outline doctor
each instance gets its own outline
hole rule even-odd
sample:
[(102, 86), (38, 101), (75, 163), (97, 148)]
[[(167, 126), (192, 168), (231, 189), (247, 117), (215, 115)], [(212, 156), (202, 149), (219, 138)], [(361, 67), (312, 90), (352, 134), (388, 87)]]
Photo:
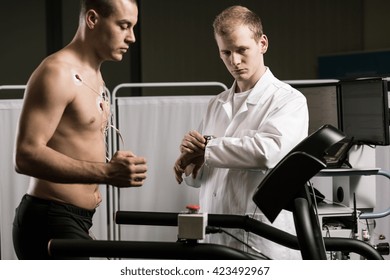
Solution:
[[(180, 155), (175, 163), (174, 169), (176, 180), (180, 183), (185, 179), (186, 183), (194, 187), (200, 187), (200, 205), (202, 213), (248, 215), (264, 222), (269, 223), (252, 200), (253, 193), (269, 169), (273, 167), (297, 144), (307, 136), (308, 128), (308, 111), (305, 96), (287, 84), (278, 80), (264, 63), (264, 56), (268, 47), (268, 39), (263, 33), (261, 19), (253, 12), (243, 6), (231, 6), (217, 16), (213, 24), (215, 38), (218, 46), (221, 59), (235, 80), (231, 88), (214, 97), (209, 104), (198, 131), (190, 131), (184, 136), (180, 148)], [(249, 249), (243, 243), (248, 244), (272, 259), (300, 259), (299, 251), (289, 249), (253, 234), (249, 234), (243, 230), (234, 229), (228, 232), (236, 238), (233, 238), (228, 234), (210, 234), (207, 238), (207, 242), (221, 244), (244, 250)], [(272, 225), (294, 234), (293, 218), (290, 212), (283, 211)]]

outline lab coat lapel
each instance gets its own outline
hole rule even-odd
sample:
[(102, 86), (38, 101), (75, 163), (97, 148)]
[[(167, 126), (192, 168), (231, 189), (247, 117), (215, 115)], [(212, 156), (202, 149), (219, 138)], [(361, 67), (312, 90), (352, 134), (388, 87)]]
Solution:
[(247, 100), (244, 102), (234, 117), (232, 114), (232, 102), (235, 86), (236, 88), (236, 80), (230, 90), (228, 97), (229, 98), (224, 101), (227, 102), (223, 104), (223, 107), (226, 113), (229, 118), (229, 123), (226, 129), (225, 134), (227, 137), (233, 136), (240, 124), (239, 118), (240, 119), (244, 118), (246, 117), (241, 114), (245, 114), (247, 113), (244, 113), (248, 111)]
[(247, 99), (242, 105), (238, 112), (236, 114), (232, 119), (226, 131), (225, 136), (231, 137), (232, 136), (238, 131), (241, 124), (242, 124), (242, 120), (244, 120), (249, 112), (249, 109), (247, 103)]
[[(220, 101), (224, 103), (223, 106), (224, 109), (229, 119), (229, 121), (233, 121), (234, 116), (232, 115), (233, 107), (232, 101), (234, 93), (234, 90), (236, 86), (236, 81), (235, 81), (229, 91), (229, 94), (224, 97), (223, 100), (221, 97)], [(247, 111), (248, 109), (247, 103), (248, 101), (247, 99), (243, 104), (239, 110), (236, 114), (236, 116), (243, 112)]]
[(231, 100), (223, 104), (223, 106), (222, 106), (224, 110), (228, 117), (230, 123), (232, 120), (232, 104)]
[(232, 113), (232, 107), (231, 94), (234, 94), (234, 90), (236, 85), (236, 80), (234, 83), (231, 89), (230, 88), (229, 100), (224, 104), (224, 108), (229, 117), (230, 122), (225, 132), (225, 136), (229, 137), (233, 136), (239, 129), (242, 122), (256, 105), (263, 102), (266, 97), (265, 90), (268, 85), (267, 81), (272, 77), (272, 74), (267, 67), (267, 70), (260, 80), (256, 84), (249, 95), (247, 99), (243, 104), (237, 113), (233, 118)]
[(248, 99), (246, 99), (244, 103), (242, 105), (239, 110), (234, 117), (234, 118), (239, 116), (241, 114), (247, 111), (248, 111)]
[(234, 94), (234, 90), (236, 85), (236, 82), (234, 82), (232, 86), (229, 90), (228, 94), (225, 94), (221, 96), (220, 95), (219, 102), (223, 103), (222, 106), (230, 122), (232, 121), (232, 95)]

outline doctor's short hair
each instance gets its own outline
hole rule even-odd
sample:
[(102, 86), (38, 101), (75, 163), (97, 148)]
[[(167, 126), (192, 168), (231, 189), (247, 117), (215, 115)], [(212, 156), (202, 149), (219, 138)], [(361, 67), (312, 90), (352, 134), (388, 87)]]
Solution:
[(263, 35), (263, 27), (262, 22), (260, 18), (257, 14), (245, 7), (237, 5), (228, 8), (224, 10), (218, 15), (216, 17), (213, 23), (214, 35), (224, 36), (230, 34), (237, 25), (244, 25), (248, 26), (253, 33), (254, 38), (257, 43)]
[[(80, 3), (80, 16), (84, 15), (87, 11), (91, 9), (95, 10), (98, 14), (105, 18), (109, 17), (110, 15), (114, 13), (114, 7), (113, 3), (119, 0), (81, 0)], [(128, 1), (137, 5), (137, 4), (136, 0), (128, 0)]]

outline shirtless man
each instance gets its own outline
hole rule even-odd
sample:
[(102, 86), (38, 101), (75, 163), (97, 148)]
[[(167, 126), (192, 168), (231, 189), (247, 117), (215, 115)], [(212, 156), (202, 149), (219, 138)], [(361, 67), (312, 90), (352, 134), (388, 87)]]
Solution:
[(92, 224), (92, 216), (102, 199), (98, 188), (99, 184), (107, 184), (119, 187), (141, 187), (146, 179), (147, 166), (145, 158), (137, 156), (130, 151), (117, 151), (111, 159), (106, 159), (106, 132), (110, 124), (110, 104), (105, 89), (100, 69), (103, 61), (121, 61), (130, 44), (135, 42), (133, 28), (137, 22), (138, 10), (135, 0), (83, 0), (81, 8), (79, 26), (73, 40), (61, 50), (46, 58), (33, 73), (28, 82), (16, 139), (15, 170), (32, 178), (27, 192), (16, 211), (13, 232), (14, 248), (19, 259), (50, 259), (47, 250), (48, 241), (53, 238), (75, 238), (90, 239), (88, 232)]

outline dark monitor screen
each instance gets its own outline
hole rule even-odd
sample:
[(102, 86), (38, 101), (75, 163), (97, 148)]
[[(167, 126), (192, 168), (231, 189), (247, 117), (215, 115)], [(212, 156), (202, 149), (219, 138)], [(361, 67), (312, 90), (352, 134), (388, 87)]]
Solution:
[(292, 86), (298, 90), (306, 97), (309, 114), (309, 129), (308, 133), (310, 134), (314, 132), (322, 126), (326, 124), (329, 124), (337, 128), (338, 128), (339, 124), (338, 119), (338, 98), (337, 94), (338, 88), (338, 80), (307, 80), (306, 83), (302, 81), (297, 81), (289, 82)]
[(339, 106), (340, 114), (340, 129), (346, 134), (348, 138), (353, 138), (355, 144), (379, 145), (383, 146), (390, 145), (389, 136), (389, 115), (388, 98), (387, 81), (381, 78), (372, 78), (368, 79), (360, 79), (340, 82)]

